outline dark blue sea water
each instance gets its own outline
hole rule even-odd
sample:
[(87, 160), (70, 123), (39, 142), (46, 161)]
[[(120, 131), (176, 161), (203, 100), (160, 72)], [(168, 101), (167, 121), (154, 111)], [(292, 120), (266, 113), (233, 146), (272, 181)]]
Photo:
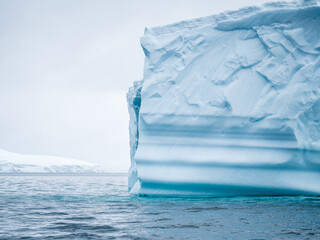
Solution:
[(127, 175), (4, 175), (0, 175), (0, 239), (320, 239), (320, 197), (283, 197), (194, 199), (164, 198), (144, 198), (130, 197), (127, 191)]

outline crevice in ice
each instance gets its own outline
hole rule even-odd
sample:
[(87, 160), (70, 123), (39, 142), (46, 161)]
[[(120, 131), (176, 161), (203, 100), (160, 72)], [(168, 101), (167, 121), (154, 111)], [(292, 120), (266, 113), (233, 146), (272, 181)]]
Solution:
[(135, 161), (134, 162), (134, 157), (139, 144), (139, 115), (141, 104), (141, 93), (142, 85), (143, 81), (136, 81), (127, 94), (127, 99), (129, 115), (130, 119), (129, 121), (130, 143), (130, 149), (131, 165), (129, 171), (129, 175), (128, 186), (130, 190), (135, 184), (138, 180), (138, 174)]
[(131, 160), (134, 156), (135, 152), (138, 147), (139, 141), (139, 115), (141, 104), (141, 93), (142, 85), (143, 81), (136, 81), (138, 82), (134, 82), (134, 86), (130, 89), (127, 95), (128, 107), (129, 112), (130, 116), (130, 127), (129, 125), (131, 137), (130, 141), (131, 155)]

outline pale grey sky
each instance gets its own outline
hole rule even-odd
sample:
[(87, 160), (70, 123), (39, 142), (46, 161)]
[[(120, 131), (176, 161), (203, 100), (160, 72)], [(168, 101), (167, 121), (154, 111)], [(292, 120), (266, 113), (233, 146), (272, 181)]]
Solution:
[(249, 5), (261, 5), (266, 0), (119, 0), (115, 1), (101, 0), (10, 0), (0, 0), (0, 149), (21, 153), (54, 155), (75, 158), (97, 163), (108, 171), (127, 171), (129, 164), (128, 118), (125, 93), (133, 81), (142, 79), (144, 58), (139, 41), (145, 27), (163, 25), (187, 19), (211, 15), (228, 10), (232, 10)]

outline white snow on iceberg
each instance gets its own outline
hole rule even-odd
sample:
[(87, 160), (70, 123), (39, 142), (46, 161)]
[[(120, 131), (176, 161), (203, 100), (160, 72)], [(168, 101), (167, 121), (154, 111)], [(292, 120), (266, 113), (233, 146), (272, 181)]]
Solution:
[(145, 195), (188, 195), (215, 196), (263, 195), (320, 194), (320, 1), (309, 1), (269, 3), (259, 7), (250, 7), (217, 15), (186, 21), (171, 25), (147, 29), (140, 42), (146, 57), (143, 81), (135, 83), (127, 95), (130, 117), (131, 167), (129, 173), (129, 189), (132, 194)]
[(19, 154), (6, 151), (0, 149), (0, 173), (98, 173), (102, 171), (97, 165), (84, 161), (67, 158), (50, 156), (40, 155), (33, 155)]

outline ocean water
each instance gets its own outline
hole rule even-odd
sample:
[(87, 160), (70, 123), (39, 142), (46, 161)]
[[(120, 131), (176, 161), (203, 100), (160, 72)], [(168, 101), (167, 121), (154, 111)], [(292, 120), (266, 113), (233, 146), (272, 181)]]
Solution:
[(320, 197), (289, 197), (211, 198), (191, 198), (187, 199), (175, 198), (145, 198), (131, 197), (127, 190), (127, 176), (119, 174), (103, 175), (0, 175), (0, 239), (320, 239)]

